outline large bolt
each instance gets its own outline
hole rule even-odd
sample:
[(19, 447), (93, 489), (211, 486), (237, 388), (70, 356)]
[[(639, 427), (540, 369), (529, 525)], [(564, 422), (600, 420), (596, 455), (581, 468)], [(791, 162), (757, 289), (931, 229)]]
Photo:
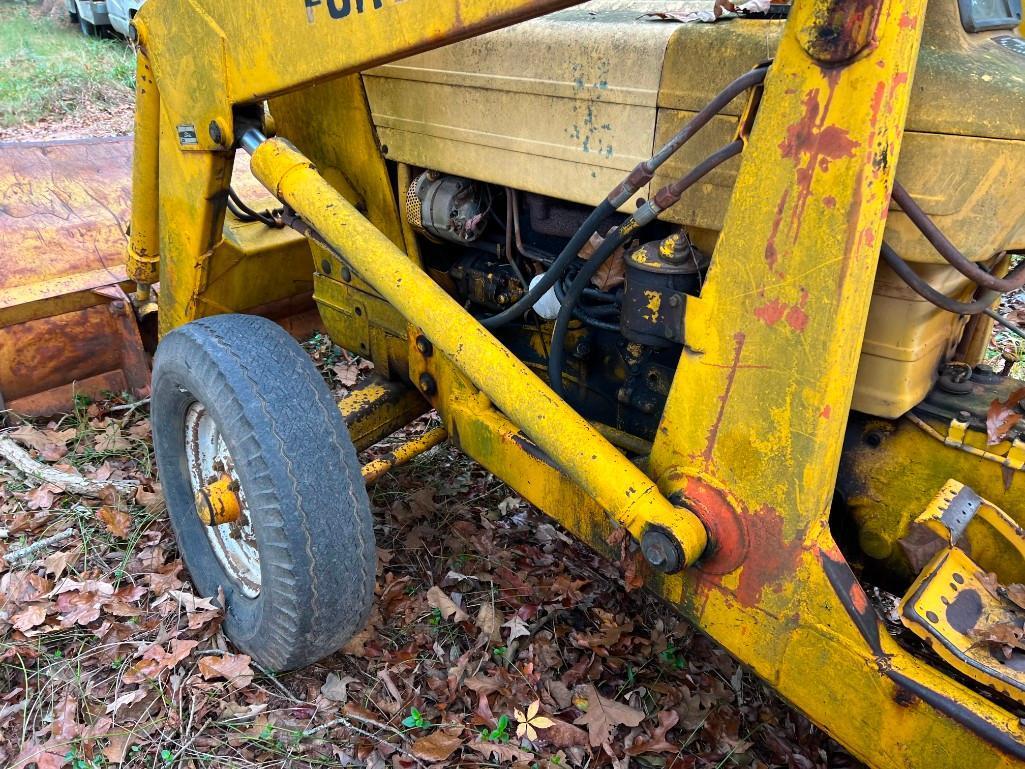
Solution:
[(684, 560), (684, 555), (681, 547), (675, 538), (670, 533), (663, 529), (649, 526), (642, 534), (640, 542), (641, 552), (650, 565), (658, 571), (668, 574), (676, 573), (683, 568)]
[(430, 397), (436, 394), (437, 390), (437, 386), (434, 377), (427, 373), (422, 373), (419, 378), (419, 388), (426, 396)]
[(433, 346), (429, 339), (427, 339), (424, 335), (420, 334), (415, 338), (415, 346), (420, 353), (426, 357), (430, 357), (433, 353)]

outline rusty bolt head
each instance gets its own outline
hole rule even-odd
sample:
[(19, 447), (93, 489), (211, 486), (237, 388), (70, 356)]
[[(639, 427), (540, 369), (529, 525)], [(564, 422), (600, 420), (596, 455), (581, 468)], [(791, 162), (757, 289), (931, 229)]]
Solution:
[(416, 337), (415, 342), (415, 346), (420, 353), (426, 357), (430, 357), (433, 353), (433, 346), (429, 339), (428, 339), (422, 334)]
[(437, 388), (434, 378), (429, 373), (422, 373), (419, 378), (419, 389), (426, 395), (430, 397), (436, 394)]
[(640, 544), (641, 552), (650, 565), (658, 571), (669, 574), (676, 573), (683, 568), (684, 560), (682, 548), (673, 536), (668, 532), (660, 528), (648, 527), (641, 536)]

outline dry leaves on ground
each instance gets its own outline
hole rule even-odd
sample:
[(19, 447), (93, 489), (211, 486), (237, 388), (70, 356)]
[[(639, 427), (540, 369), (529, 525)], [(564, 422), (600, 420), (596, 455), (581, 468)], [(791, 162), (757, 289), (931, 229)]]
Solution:
[[(398, 768), (488, 763), (517, 768), (748, 766), (842, 767), (856, 765), (834, 743), (740, 670), (728, 655), (637, 588), (636, 555), (625, 541), (608, 545), (613, 561), (599, 557), (517, 498), (498, 480), (448, 446), (441, 446), (372, 487), (379, 560), (376, 603), (368, 625), (340, 652), (307, 669), (270, 677), (224, 638), (219, 597), (197, 597), (192, 591), (159, 499), (144, 409), (112, 411), (115, 401), (84, 406), (74, 415), (17, 432), (39, 461), (64, 464), (92, 480), (134, 480), (141, 486), (133, 498), (83, 499), (10, 473), (0, 481), (0, 554), (69, 527), (75, 534), (0, 575), (0, 728), (0, 766), (83, 769), (203, 766), (209, 757), (234, 767), (353, 765)], [(363, 360), (341, 354), (320, 336), (314, 357), (334, 387), (345, 387), (333, 366), (365, 370)], [(424, 417), (406, 432), (422, 433), (431, 417)], [(390, 450), (387, 441), (364, 459)]]

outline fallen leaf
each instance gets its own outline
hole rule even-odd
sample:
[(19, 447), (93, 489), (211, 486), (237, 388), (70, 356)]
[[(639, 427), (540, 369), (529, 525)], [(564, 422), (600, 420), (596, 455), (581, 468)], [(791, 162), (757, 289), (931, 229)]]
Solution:
[(581, 709), (586, 708), (584, 714), (575, 720), (574, 724), (587, 726), (591, 747), (598, 747), (611, 740), (613, 731), (619, 724), (631, 727), (639, 725), (644, 718), (644, 713), (619, 702), (602, 697), (593, 685), (583, 685), (578, 691), (585, 701), (580, 704)]
[(987, 412), (987, 443), (991, 445), (998, 444), (1006, 438), (1009, 432), (1022, 418), (1021, 412), (1017, 411), (1016, 407), (1025, 397), (1025, 388), (1018, 388), (1009, 395), (1006, 401), (1001, 402), (998, 398), (992, 401)]
[(1025, 609), (1025, 585), (1018, 583), (1013, 583), (1008, 585), (1004, 588), (1007, 598), (1021, 609)]
[(489, 759), (504, 763), (521, 762), (528, 762), (534, 760), (534, 755), (511, 744), (486, 742), (476, 739), (467, 744), (470, 748), (480, 753)]
[(450, 757), (463, 743), (459, 737), (452, 736), (439, 729), (427, 736), (417, 739), (413, 744), (411, 748), (412, 753), (421, 759), (433, 763), (444, 761)]
[(70, 627), (76, 624), (81, 625), (87, 625), (99, 618), (101, 608), (104, 602), (104, 594), (93, 591), (72, 591), (59, 594), (56, 602), (57, 609), (61, 612), (60, 618), (63, 627)]
[(131, 442), (122, 436), (120, 424), (112, 420), (100, 435), (97, 436), (94, 442), (95, 449), (100, 452), (111, 453), (120, 453), (131, 447)]
[(432, 586), (427, 592), (427, 600), (430, 606), (439, 610), (445, 619), (451, 619), (457, 623), (465, 621), (469, 618), (467, 613), (456, 605), (454, 601), (437, 586)]
[(678, 753), (681, 747), (668, 741), (665, 734), (679, 722), (679, 714), (672, 710), (665, 710), (658, 713), (659, 726), (652, 733), (650, 737), (640, 737), (627, 749), (627, 753), (632, 756), (648, 753)]
[(486, 638), (491, 645), (500, 645), (502, 639), (501, 635), (502, 619), (501, 613), (497, 611), (493, 603), (489, 601), (482, 604), (475, 622), (476, 626), (482, 631), (481, 634), (482, 639)]
[(130, 533), (132, 524), (132, 518), (127, 512), (108, 506), (103, 506), (97, 511), (97, 516), (104, 524), (107, 530), (116, 537), (122, 538), (127, 538)]
[(109, 736), (109, 742), (107, 746), (103, 748), (101, 752), (108, 762), (115, 764), (119, 764), (125, 762), (125, 756), (131, 744), (131, 736), (128, 734), (113, 734)]
[(235, 689), (242, 689), (249, 685), (252, 681), (254, 674), (250, 664), (252, 660), (248, 655), (228, 653), (220, 656), (205, 656), (200, 659), (198, 665), (199, 670), (204, 680), (222, 677), (226, 679), (231, 687)]
[[(621, 246), (614, 250), (611, 255), (602, 265), (591, 278), (591, 284), (600, 290), (607, 291), (619, 287), (625, 283), (625, 261), (624, 256), (625, 248)], [(589, 259), (600, 246), (605, 239), (597, 233), (593, 233), (588, 241), (581, 249), (578, 255), (583, 259)]]
[(60, 431), (48, 429), (40, 430), (28, 425), (22, 425), (7, 434), (25, 446), (36, 450), (44, 461), (54, 462), (65, 456), (68, 452), (67, 445), (76, 435), (76, 430), (72, 428)]
[(25, 632), (41, 624), (45, 621), (47, 615), (46, 606), (39, 604), (34, 604), (24, 608), (19, 612), (11, 616), (10, 620), (13, 627), (20, 631)]
[(526, 623), (518, 616), (514, 615), (509, 621), (505, 622), (502, 626), (510, 629), (508, 640), (509, 643), (520, 637), (530, 637), (530, 630)]
[(347, 689), (350, 684), (357, 682), (357, 679), (349, 676), (341, 677), (334, 673), (329, 673), (325, 681), (320, 690), (321, 695), (330, 700), (344, 703), (347, 699)]

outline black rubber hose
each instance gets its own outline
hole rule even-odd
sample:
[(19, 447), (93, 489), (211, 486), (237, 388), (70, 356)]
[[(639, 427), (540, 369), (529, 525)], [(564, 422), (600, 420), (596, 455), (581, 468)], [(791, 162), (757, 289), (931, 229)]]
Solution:
[(963, 275), (982, 287), (1003, 293), (1017, 290), (1025, 285), (1025, 271), (1014, 270), (1003, 278), (999, 278), (984, 270), (966, 257), (953, 245), (899, 183), (894, 183), (892, 198), (946, 261)]
[[(881, 249), (881, 256), (891, 268), (908, 286), (925, 299), (943, 310), (960, 315), (971, 315), (984, 314), (1020, 337), (1025, 338), (1025, 330), (1005, 318), (990, 307), (999, 293), (985, 288), (981, 297), (969, 303), (962, 302), (953, 299), (934, 289), (912, 270), (908, 263), (896, 254), (891, 247), (884, 243)], [(1009, 277), (1025, 270), (1025, 261), (1008, 274)]]
[(261, 213), (256, 211), (247, 205), (235, 191), (232, 187), (228, 187), (228, 207), (236, 217), (246, 222), (259, 221), (269, 227), (276, 228), (282, 228), (284, 225), (276, 221), (268, 210)]
[(913, 290), (928, 301), (942, 309), (955, 314), (964, 315), (973, 315), (980, 314), (991, 305), (996, 297), (996, 293), (989, 291), (984, 291), (983, 296), (970, 303), (962, 302), (951, 298), (932, 287), (924, 280), (887, 244), (883, 243), (880, 254), (889, 267)]
[(483, 327), (493, 330), (499, 328), (520, 317), (536, 303), (555, 283), (561, 276), (567, 267), (576, 259), (579, 252), (604, 220), (614, 213), (615, 209), (606, 199), (597, 207), (592, 212), (563, 249), (555, 260), (542, 276), (540, 280), (512, 305), (496, 315), (481, 320)]
[[(574, 316), (576, 305), (591, 279), (617, 248), (640, 227), (652, 221), (661, 209), (653, 207), (650, 201), (609, 234), (580, 270), (567, 290), (562, 302), (553, 333), (548, 366), (550, 385), (557, 394), (563, 395), (562, 378), (565, 353), (565, 343), (570, 321)], [(738, 154), (742, 149), (742, 142), (734, 141), (714, 153), (696, 166), (687, 174), (661, 191), (671, 189), (677, 201), (685, 191), (717, 166)]]

